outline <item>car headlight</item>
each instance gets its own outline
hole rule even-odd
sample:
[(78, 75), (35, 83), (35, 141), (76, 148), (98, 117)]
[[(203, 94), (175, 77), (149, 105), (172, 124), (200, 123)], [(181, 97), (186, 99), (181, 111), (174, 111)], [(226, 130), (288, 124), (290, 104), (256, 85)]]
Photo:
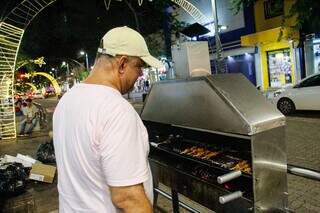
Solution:
[(275, 91), (277, 92), (274, 92), (273, 96), (274, 94), (274, 98), (275, 98), (281, 94), (283, 92), (279, 91)]

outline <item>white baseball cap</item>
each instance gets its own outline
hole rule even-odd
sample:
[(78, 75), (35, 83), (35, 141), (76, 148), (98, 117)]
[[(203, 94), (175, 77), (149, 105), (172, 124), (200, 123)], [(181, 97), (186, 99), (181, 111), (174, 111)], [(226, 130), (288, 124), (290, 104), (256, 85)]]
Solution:
[(135, 56), (140, 58), (146, 63), (151, 66), (156, 68), (160, 68), (164, 66), (162, 62), (161, 62), (150, 54), (146, 43), (144, 39), (141, 34), (134, 30), (128, 27), (124, 26), (125, 27), (117, 27), (112, 29), (106, 33), (103, 37), (101, 42), (102, 46), (98, 50), (99, 53), (106, 54), (113, 56), (120, 55)]

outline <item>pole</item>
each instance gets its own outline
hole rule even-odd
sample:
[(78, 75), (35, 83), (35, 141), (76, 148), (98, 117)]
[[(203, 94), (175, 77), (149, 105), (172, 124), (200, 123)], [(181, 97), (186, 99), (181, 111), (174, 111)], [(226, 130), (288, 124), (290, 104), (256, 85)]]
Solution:
[(68, 62), (66, 62), (67, 70), (67, 75), (68, 77), (70, 73), (69, 66)]
[(212, 5), (212, 9), (214, 21), (215, 32), (216, 56), (217, 64), (216, 69), (216, 73), (225, 73), (225, 70), (223, 66), (223, 62), (224, 58), (223, 56), (222, 45), (220, 40), (219, 31), (218, 16), (217, 11), (216, 0), (211, 0)]
[(88, 59), (88, 55), (89, 54), (85, 53), (86, 61), (86, 66), (88, 73), (89, 71), (89, 66)]

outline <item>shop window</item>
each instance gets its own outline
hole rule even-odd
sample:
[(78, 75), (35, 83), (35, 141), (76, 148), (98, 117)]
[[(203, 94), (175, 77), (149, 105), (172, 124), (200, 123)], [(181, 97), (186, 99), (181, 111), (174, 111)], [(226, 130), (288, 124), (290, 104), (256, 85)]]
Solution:
[(307, 36), (304, 47), (305, 47), (305, 60), (306, 72), (306, 76), (309, 76), (315, 73), (320, 72), (320, 40), (319, 38), (315, 38), (315, 35), (307, 35)]
[(268, 0), (264, 2), (264, 11), (265, 19), (268, 19), (283, 15), (284, 13), (284, 1)]
[(313, 49), (314, 57), (314, 73), (319, 72), (320, 72), (320, 46), (319, 39), (315, 40), (314, 41)]
[(288, 48), (286, 49), (271, 51), (267, 52), (268, 64), (269, 84), (270, 88), (279, 88), (287, 85), (291, 85), (292, 83), (292, 63), (290, 53), (290, 49)]

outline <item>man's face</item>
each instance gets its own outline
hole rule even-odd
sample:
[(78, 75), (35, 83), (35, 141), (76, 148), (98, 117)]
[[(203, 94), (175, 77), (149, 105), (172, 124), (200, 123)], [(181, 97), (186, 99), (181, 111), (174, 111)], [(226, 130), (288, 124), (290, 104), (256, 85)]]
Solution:
[(135, 83), (138, 78), (138, 77), (143, 75), (143, 69), (145, 64), (140, 58), (136, 57), (132, 57), (122, 56), (127, 58), (128, 59), (123, 62), (124, 63), (122, 67), (123, 70), (120, 70), (121, 75), (120, 78), (122, 90), (121, 93), (123, 94), (127, 93), (133, 89)]

